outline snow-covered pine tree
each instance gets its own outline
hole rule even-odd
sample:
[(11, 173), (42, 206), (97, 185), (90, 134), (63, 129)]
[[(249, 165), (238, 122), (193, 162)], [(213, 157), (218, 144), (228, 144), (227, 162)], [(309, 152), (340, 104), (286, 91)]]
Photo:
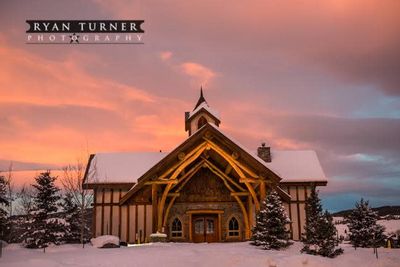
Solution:
[(6, 209), (6, 208), (9, 204), (8, 200), (7, 199), (7, 191), (6, 186), (7, 186), (6, 182), (5, 177), (0, 175), (0, 240), (2, 240), (6, 239), (7, 235), (8, 225), (8, 213)]
[(270, 193), (262, 203), (262, 208), (257, 216), (256, 225), (253, 232), (253, 239), (254, 244), (263, 246), (264, 249), (278, 249), (286, 247), (290, 244), (289, 241), (289, 230), (285, 227), (290, 221), (286, 213), (282, 203), (278, 194), (274, 189)]
[(32, 185), (35, 188), (34, 205), (29, 217), (28, 228), (24, 235), (25, 239), (25, 244), (27, 248), (44, 248), (52, 243), (57, 245), (60, 244), (65, 234), (64, 230), (65, 220), (61, 218), (60, 214), (58, 211), (58, 202), (60, 198), (58, 194), (59, 190), (54, 183), (56, 179), (56, 177), (51, 176), (50, 171), (47, 171), (38, 175), (35, 179), (36, 183)]
[(257, 212), (256, 217), (256, 223), (252, 230), (252, 236), (251, 240), (252, 240), (251, 244), (257, 246), (259, 246), (263, 244), (263, 239), (267, 227), (266, 224), (267, 219), (266, 214), (266, 199), (264, 199), (261, 204), (261, 209)]
[[(72, 194), (66, 193), (63, 198), (63, 202), (62, 206), (63, 208), (64, 216), (66, 223), (64, 240), (68, 243), (80, 243), (81, 239), (81, 213), (80, 208), (74, 201)], [(87, 235), (88, 231), (89, 231), (88, 227), (85, 227), (84, 232), (85, 232), (84, 237), (84, 242), (87, 242), (89, 239)]]
[(377, 224), (378, 214), (372, 210), (369, 206), (369, 202), (361, 199), (360, 203), (356, 203), (355, 208), (349, 216), (347, 220), (348, 225), (349, 229), (349, 235), (351, 244), (355, 247), (372, 247), (379, 246), (382, 244), (385, 237), (384, 232), (385, 228), (381, 225)]
[(335, 225), (334, 226), (332, 215), (327, 211), (326, 210), (322, 216), (319, 226), (320, 243), (319, 244), (320, 250), (319, 248), (318, 254), (323, 256), (332, 258), (343, 253), (343, 249), (341, 248), (335, 248), (338, 244), (339, 243), (337, 239), (337, 231)]
[(304, 245), (302, 252), (305, 252), (309, 254), (313, 254), (310, 247), (318, 243), (318, 235), (320, 219), (322, 214), (322, 206), (319, 199), (318, 194), (314, 187), (306, 201), (306, 220), (304, 230), (306, 231), (303, 235), (302, 241)]
[(336, 237), (336, 230), (332, 220), (332, 217), (327, 211), (323, 212), (321, 203), (317, 191), (313, 188), (310, 195), (306, 201), (306, 222), (304, 227), (305, 231), (302, 241), (304, 246), (301, 251), (308, 254), (319, 255), (327, 257), (334, 257), (344, 252), (341, 248), (334, 248), (337, 244)]

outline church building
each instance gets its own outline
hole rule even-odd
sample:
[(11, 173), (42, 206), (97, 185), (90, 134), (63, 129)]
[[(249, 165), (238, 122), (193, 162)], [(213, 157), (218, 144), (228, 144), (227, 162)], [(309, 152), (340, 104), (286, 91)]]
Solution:
[(158, 232), (166, 234), (169, 241), (180, 242), (213, 242), (242, 241), (251, 239), (251, 230), (255, 223), (255, 215), (269, 191), (273, 189), (277, 191), (281, 198), (291, 222), (289, 226), (292, 239), (299, 240), (304, 231), (305, 217), (305, 200), (315, 186), (326, 186), (327, 180), (315, 152), (308, 150), (297, 151), (275, 150), (265, 144), (253, 150), (244, 147), (220, 129), (221, 118), (217, 112), (209, 106), (201, 91), (200, 97), (192, 112), (185, 112), (185, 129), (189, 136), (171, 152), (147, 152), (99, 153), (91, 155), (86, 169), (84, 186), (94, 191), (92, 232), (94, 237), (102, 235), (118, 235), (123, 243), (141, 243), (150, 241), (150, 234)]

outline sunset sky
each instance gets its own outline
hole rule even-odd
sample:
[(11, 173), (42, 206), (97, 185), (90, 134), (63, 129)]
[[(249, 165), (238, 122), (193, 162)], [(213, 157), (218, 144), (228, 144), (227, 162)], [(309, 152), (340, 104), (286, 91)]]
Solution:
[[(275, 149), (309, 149), (316, 150), (329, 181), (328, 186), (320, 190), (324, 206), (332, 211), (351, 207), (362, 197), (369, 199), (373, 206), (400, 204), (400, 0), (251, 1), (109, 1), (103, 0), (81, 1), (0, 1), (0, 169), (6, 169), (11, 160), (16, 170), (29, 170), (55, 168), (73, 162), (87, 153), (122, 151), (169, 151), (187, 137), (184, 128), (184, 111), (193, 110), (202, 84), (208, 104), (221, 113), (221, 128), (250, 149), (255, 149), (263, 140)], [(26, 45), (26, 19), (144, 19), (144, 45)], [(19, 181), (33, 179), (25, 172), (19, 172)]]

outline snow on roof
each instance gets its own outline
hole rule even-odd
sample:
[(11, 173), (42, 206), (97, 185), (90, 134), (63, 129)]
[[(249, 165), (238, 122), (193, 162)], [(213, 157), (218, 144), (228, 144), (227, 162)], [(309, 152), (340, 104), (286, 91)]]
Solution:
[[(91, 163), (89, 173), (93, 173), (96, 168), (96, 174), (95, 183), (136, 183), (139, 178), (168, 154), (164, 152), (122, 152), (120, 153), (100, 153), (96, 154)], [(222, 130), (213, 124), (208, 124), (249, 154), (266, 167), (282, 178), (282, 182), (325, 182), (327, 179), (323, 171), (315, 151), (309, 150), (271, 150), (271, 162), (266, 162), (257, 156), (257, 152), (251, 151), (229, 136), (221, 131)], [(188, 138), (192, 138), (195, 135), (192, 135)]]
[(282, 182), (314, 182), (321, 181), (323, 182), (327, 181), (326, 177), (323, 171), (315, 151), (309, 150), (271, 150), (271, 162), (266, 162), (259, 157), (256, 152), (249, 150), (227, 134), (222, 132), (220, 128), (212, 124), (209, 124), (214, 128), (242, 149), (255, 158), (255, 159), (282, 178)]
[(116, 153), (96, 153), (90, 165), (90, 169), (88, 173), (95, 173), (95, 177), (93, 177), (94, 183), (136, 183), (138, 179), (169, 153), (162, 152), (118, 152)]
[[(326, 177), (323, 171), (317, 156), (316, 152), (311, 150), (303, 150), (299, 151), (291, 150), (271, 150), (271, 162), (262, 162), (265, 166), (277, 174), (282, 178), (282, 182), (306, 182), (327, 181)], [(256, 151), (253, 155), (258, 158)]]
[(191, 112), (190, 111), (188, 119), (190, 118), (197, 113), (203, 108), (206, 110), (215, 117), (220, 120), (220, 116), (218, 111), (215, 110), (210, 107), (209, 106), (206, 102), (202, 102), (198, 107)]

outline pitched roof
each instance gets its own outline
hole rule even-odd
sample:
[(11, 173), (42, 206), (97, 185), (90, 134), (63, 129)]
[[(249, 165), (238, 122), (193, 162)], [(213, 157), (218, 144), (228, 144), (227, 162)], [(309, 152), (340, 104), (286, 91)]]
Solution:
[[(327, 179), (323, 171), (315, 151), (309, 150), (294, 151), (286, 150), (271, 150), (271, 162), (264, 162), (264, 165), (283, 178), (281, 182), (318, 182), (316, 181), (326, 182)], [(253, 154), (256, 156), (256, 153)]]
[[(137, 183), (135, 182), (170, 153), (148, 152), (125, 152), (123, 153), (99, 153), (95, 155), (89, 167), (89, 173), (92, 173), (96, 168), (96, 179), (95, 183)], [(265, 162), (253, 152), (248, 150), (239, 143), (225, 134), (217, 127), (211, 124), (207, 124), (229, 139), (239, 147), (260, 163), (282, 178), (281, 182), (323, 182), (327, 181), (315, 151), (289, 151), (271, 150), (272, 161), (269, 163)], [(195, 136), (193, 134), (181, 144), (181, 145)], [(206, 126), (205, 124), (199, 131)]]
[(89, 167), (88, 173), (95, 173), (95, 179), (90, 183), (136, 183), (138, 179), (152, 167), (168, 154), (164, 152), (114, 152), (112, 153), (97, 153), (92, 160)]

